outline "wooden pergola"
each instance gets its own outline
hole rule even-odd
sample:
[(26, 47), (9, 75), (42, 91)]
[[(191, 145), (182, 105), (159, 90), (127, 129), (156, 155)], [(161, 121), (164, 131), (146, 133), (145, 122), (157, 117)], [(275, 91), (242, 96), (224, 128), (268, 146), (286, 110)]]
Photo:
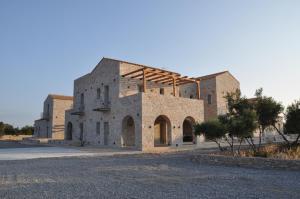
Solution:
[(146, 92), (147, 88), (147, 81), (156, 83), (161, 84), (172, 85), (173, 87), (173, 95), (176, 96), (176, 87), (179, 86), (186, 84), (195, 83), (197, 86), (197, 98), (200, 99), (200, 79), (190, 78), (186, 76), (182, 76), (178, 73), (173, 72), (155, 68), (144, 66), (141, 65), (141, 68), (127, 73), (122, 75), (122, 77), (124, 77), (141, 80), (142, 82), (142, 88), (143, 92)]

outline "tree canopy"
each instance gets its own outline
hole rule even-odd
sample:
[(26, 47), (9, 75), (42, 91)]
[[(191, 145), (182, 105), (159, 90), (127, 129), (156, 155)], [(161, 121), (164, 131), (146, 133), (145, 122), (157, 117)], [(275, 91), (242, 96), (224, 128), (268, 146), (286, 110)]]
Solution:
[(300, 100), (298, 101), (296, 101), (287, 107), (286, 114), (285, 116), (286, 122), (284, 126), (284, 130), (286, 134), (298, 134), (298, 135), (295, 141), (295, 143), (296, 145), (300, 137)]
[(5, 135), (21, 135), (19, 134), (28, 135), (32, 135), (34, 131), (34, 127), (30, 126), (26, 126), (21, 128), (22, 129), (17, 128), (16, 129), (13, 125), (4, 123), (5, 122), (0, 122), (0, 136)]

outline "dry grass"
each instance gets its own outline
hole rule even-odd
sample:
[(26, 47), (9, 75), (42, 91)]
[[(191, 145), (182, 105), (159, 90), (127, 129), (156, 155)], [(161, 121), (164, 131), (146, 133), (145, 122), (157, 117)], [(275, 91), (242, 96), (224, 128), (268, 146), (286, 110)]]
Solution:
[[(252, 152), (254, 151), (249, 148), (250, 149), (242, 149), (239, 154), (236, 150), (235, 155), (235, 156), (246, 157), (259, 157), (270, 158), (288, 160), (300, 160), (300, 144), (291, 148), (286, 145), (280, 144), (270, 144), (266, 146), (262, 146), (260, 150), (256, 152)], [(232, 156), (232, 153), (229, 151), (225, 151), (223, 152), (218, 152), (217, 154), (221, 155)]]
[(255, 153), (251, 150), (244, 150), (240, 152), (240, 156), (245, 157), (260, 157), (271, 158), (289, 160), (300, 160), (300, 145), (289, 148), (289, 147), (285, 145), (273, 144), (269, 144), (271, 145), (264, 146), (257, 152)]

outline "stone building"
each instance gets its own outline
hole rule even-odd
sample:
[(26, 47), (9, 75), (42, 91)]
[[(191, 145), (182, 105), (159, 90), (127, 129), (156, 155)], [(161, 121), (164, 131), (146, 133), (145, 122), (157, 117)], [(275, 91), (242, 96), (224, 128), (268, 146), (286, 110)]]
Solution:
[(68, 109), (72, 108), (73, 104), (73, 97), (69, 96), (55, 95), (50, 94), (50, 96), (49, 94), (44, 102), (43, 109), (43, 113), (41, 114), (41, 118), (35, 121), (34, 124), (34, 137), (37, 138), (48, 138), (64, 140), (64, 131), (65, 111)]
[(226, 90), (227, 85), (229, 91), (239, 87), (238, 81), (228, 72), (224, 72), (208, 76), (196, 78), (188, 78), (177, 73), (139, 64), (106, 58), (103, 58), (93, 70), (93, 71), (79, 78), (74, 81), (74, 103), (72, 108), (66, 111), (65, 118), (65, 139), (89, 144), (98, 145), (122, 147), (132, 147), (141, 150), (153, 149), (154, 147), (169, 146), (180, 146), (184, 144), (200, 144), (200, 139), (193, 134), (193, 125), (196, 122), (203, 122), (205, 118), (211, 118), (224, 111), (222, 107), (226, 107), (221, 96)]
[(198, 77), (199, 81), (200, 79), (201, 84), (200, 88), (201, 98), (204, 102), (204, 117), (205, 121), (216, 118), (219, 115), (225, 114), (226, 113), (228, 109), (226, 99), (223, 97), (229, 92), (234, 92), (238, 89), (240, 89), (240, 84), (238, 80), (229, 72), (227, 71), (223, 71), (225, 72), (221, 72), (209, 75)]

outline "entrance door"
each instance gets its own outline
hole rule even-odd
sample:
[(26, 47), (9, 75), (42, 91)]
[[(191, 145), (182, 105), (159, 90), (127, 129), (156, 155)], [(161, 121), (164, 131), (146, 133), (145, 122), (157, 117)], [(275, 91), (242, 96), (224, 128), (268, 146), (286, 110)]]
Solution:
[(160, 126), (161, 127), (160, 123), (156, 123), (154, 127), (154, 141), (155, 145), (160, 145), (161, 143), (161, 130)]
[(80, 123), (80, 137), (79, 138), (81, 142), (83, 142), (83, 138), (84, 140), (83, 135), (83, 123)]
[(169, 144), (170, 144), (171, 137), (170, 134), (170, 123), (167, 117), (163, 116), (159, 116), (155, 121), (154, 126), (154, 146), (165, 146)]
[(104, 122), (104, 145), (108, 145), (109, 131), (109, 123), (108, 122)]

